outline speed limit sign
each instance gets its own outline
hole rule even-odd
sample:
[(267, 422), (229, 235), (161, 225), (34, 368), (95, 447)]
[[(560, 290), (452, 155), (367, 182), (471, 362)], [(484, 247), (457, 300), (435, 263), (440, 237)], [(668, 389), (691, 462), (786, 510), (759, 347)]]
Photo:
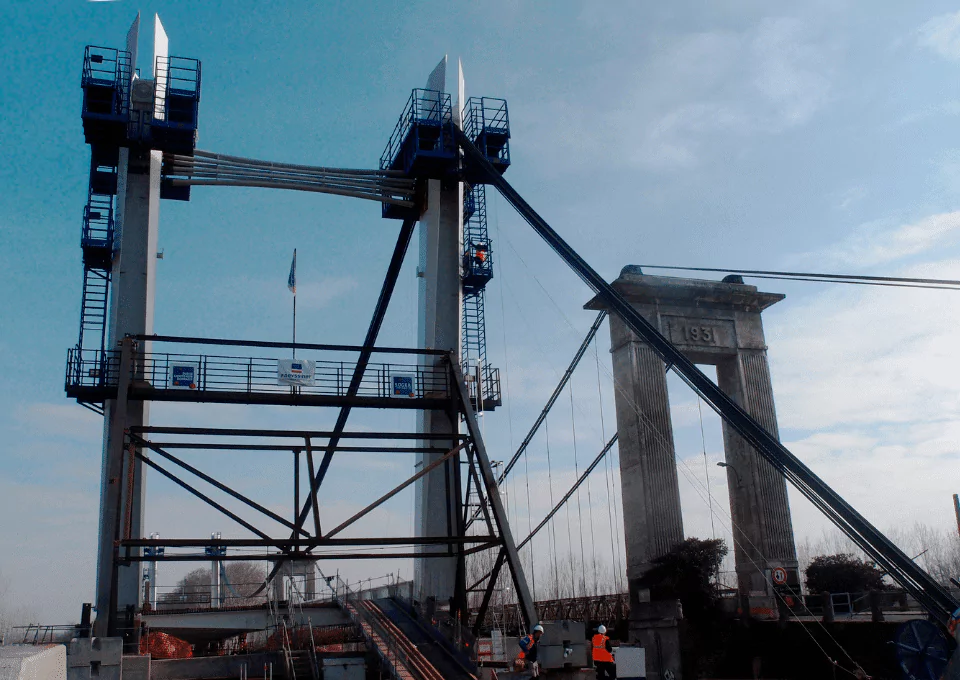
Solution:
[(772, 579), (774, 584), (778, 585), (782, 585), (786, 584), (787, 580), (787, 572), (785, 568), (781, 567), (777, 567), (772, 570)]

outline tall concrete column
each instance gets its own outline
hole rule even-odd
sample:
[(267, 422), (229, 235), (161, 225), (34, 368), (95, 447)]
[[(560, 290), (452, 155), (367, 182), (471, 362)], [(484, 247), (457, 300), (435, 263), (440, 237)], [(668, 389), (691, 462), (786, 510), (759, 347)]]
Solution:
[[(446, 187), (437, 179), (428, 182), (427, 209), (420, 220), (420, 265), (418, 270), (420, 295), (419, 347), (450, 350), (459, 362), (460, 322), (461, 301), (460, 296), (459, 246), (461, 214), (459, 184)], [(416, 523), (418, 536), (448, 536), (457, 534), (459, 522), (459, 459), (453, 458), (416, 482)], [(454, 595), (456, 587), (457, 557), (441, 557), (415, 559), (415, 581), (418, 599), (423, 601), (433, 596), (439, 604), (446, 605)], [(418, 432), (434, 434), (454, 434), (459, 432), (459, 422), (450, 411), (421, 411), (418, 415)], [(428, 466), (443, 454), (426, 453), (418, 455), (417, 469)], [(448, 449), (455, 447), (453, 436), (448, 440), (424, 441), (422, 445)], [(418, 553), (447, 552), (447, 545), (419, 546)], [(439, 370), (448, 370), (439, 356), (425, 359)]]
[[(136, 366), (133, 375), (121, 376), (120, 386), (144, 380), (142, 354), (151, 352), (151, 342), (142, 342), (136, 347), (124, 338), (129, 335), (153, 335), (162, 152), (151, 149), (138, 138), (129, 140), (130, 148), (121, 148), (118, 169), (118, 182), (107, 350), (119, 351), (123, 345), (124, 357), (120, 369), (126, 373)], [(104, 438), (101, 485), (97, 583), (97, 616), (95, 628), (96, 635), (106, 635), (111, 620), (128, 606), (140, 607), (142, 597), (142, 580), (139, 563), (117, 567), (114, 561), (114, 542), (118, 536), (140, 538), (144, 536), (145, 477), (142, 464), (124, 452), (124, 432), (131, 427), (148, 425), (150, 404), (140, 401), (127, 401), (125, 390), (118, 390), (118, 399), (104, 402)], [(131, 120), (147, 122), (161, 113), (153, 97), (131, 96)], [(154, 16), (153, 68), (159, 56), (168, 56), (168, 38), (158, 17)], [(139, 14), (127, 34), (126, 45), (135, 68), (138, 51), (140, 19)], [(116, 610), (112, 610), (111, 592), (116, 576)]]
[[(419, 318), (418, 347), (453, 352), (454, 361), (459, 363), (462, 301), (460, 263), (463, 203), (463, 186), (460, 182), (430, 179), (427, 183), (426, 208), (419, 221)], [(454, 457), (415, 483), (417, 537), (457, 536), (462, 530), (460, 518), (461, 496), (459, 457)], [(458, 569), (463, 563), (455, 554), (442, 557), (415, 558), (414, 592), (421, 602), (433, 597), (441, 607), (453, 602), (463, 577), (458, 578)], [(421, 445), (449, 449), (456, 445), (453, 435), (459, 434), (459, 422), (451, 404), (451, 411), (423, 411), (418, 413), (418, 432), (452, 436), (449, 440), (422, 441)], [(446, 88), (446, 56), (428, 77), (427, 89), (443, 93)], [(416, 553), (449, 553), (448, 545), (418, 546)], [(443, 454), (418, 454), (417, 470), (429, 465)], [(459, 107), (463, 100), (462, 73), (459, 73), (458, 101), (454, 113), (456, 123), (460, 124)], [(448, 369), (440, 358), (429, 357), (423, 360), (443, 371)]]
[[(144, 149), (122, 149), (119, 172), (117, 221), (119, 249), (115, 252), (111, 290), (111, 309), (108, 347), (117, 351), (125, 335), (153, 334), (158, 232), (161, 153)], [(130, 536), (137, 539), (144, 535), (145, 482), (141, 462), (134, 462), (132, 493), (128, 484), (129, 462), (123, 463), (123, 431), (132, 426), (146, 425), (149, 420), (149, 404), (139, 401), (129, 401), (121, 407), (112, 399), (104, 403), (104, 441), (101, 482), (100, 519), (97, 583), (98, 634), (107, 634), (101, 629), (110, 615), (110, 593), (114, 568), (113, 553), (118, 507), (121, 513), (121, 535), (126, 533), (128, 511)], [(122, 611), (127, 605), (139, 606), (141, 597), (140, 567), (136, 564), (118, 567), (117, 608)], [(150, 342), (140, 344), (138, 352), (150, 352)], [(135, 381), (143, 376), (133, 375)]]
[[(731, 428), (725, 422), (723, 427), (731, 510), (734, 521), (734, 551), (742, 606), (748, 603), (752, 609), (777, 610), (769, 573), (772, 568), (781, 567), (787, 570), (789, 585), (799, 586), (797, 559), (785, 477), (781, 475)], [(770, 373), (765, 349), (741, 349), (737, 356), (717, 363), (718, 385), (772, 434), (779, 437)]]
[(615, 393), (619, 444), (627, 570), (631, 593), (636, 589), (635, 582), (650, 568), (653, 559), (669, 551), (684, 539), (668, 392), (663, 361), (628, 328), (619, 317), (610, 316), (610, 327), (614, 374), (617, 381)]

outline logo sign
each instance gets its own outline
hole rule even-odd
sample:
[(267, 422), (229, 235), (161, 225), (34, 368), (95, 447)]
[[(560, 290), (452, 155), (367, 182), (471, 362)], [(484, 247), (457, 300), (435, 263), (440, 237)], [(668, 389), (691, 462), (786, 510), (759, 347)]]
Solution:
[(415, 379), (414, 375), (393, 375), (391, 381), (391, 397), (401, 397), (414, 398), (416, 394), (414, 389)]
[(772, 570), (772, 579), (774, 584), (779, 585), (785, 585), (787, 581), (787, 572), (785, 568), (781, 567), (777, 567)]
[(278, 361), (278, 384), (285, 385), (314, 385), (315, 362), (310, 360), (296, 359), (282, 359)]
[(171, 362), (169, 369), (169, 379), (168, 384), (171, 389), (176, 389), (193, 390), (197, 389), (199, 378), (199, 366), (197, 363), (181, 362)]

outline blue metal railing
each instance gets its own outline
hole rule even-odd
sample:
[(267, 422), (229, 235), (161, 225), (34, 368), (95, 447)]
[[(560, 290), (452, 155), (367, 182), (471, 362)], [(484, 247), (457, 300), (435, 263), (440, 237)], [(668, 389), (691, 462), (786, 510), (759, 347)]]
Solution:
[(113, 91), (109, 101), (98, 101), (97, 103), (106, 105), (107, 110), (90, 110), (90, 102), (85, 95), (83, 114), (87, 114), (112, 116), (125, 115), (129, 109), (129, 89), (132, 76), (131, 56), (129, 52), (98, 46), (86, 46), (81, 81), (81, 85), (86, 91), (90, 88), (108, 88)]
[[(289, 393), (291, 385), (278, 381), (278, 359), (274, 357), (251, 357), (149, 352), (136, 354), (130, 375), (138, 382), (147, 382), (154, 390), (181, 389), (172, 384), (173, 368), (186, 365), (195, 367), (196, 382), (189, 390), (201, 392)], [(444, 367), (397, 363), (369, 363), (356, 394), (361, 397), (393, 397), (393, 377), (397, 375), (411, 376), (414, 380), (414, 396), (444, 397), (450, 394), (449, 371)], [(115, 351), (102, 351), (73, 349), (68, 352), (67, 388), (74, 389), (98, 387), (117, 387), (119, 380), (119, 354)], [(356, 365), (355, 361), (315, 360), (314, 380), (296, 385), (300, 394), (346, 396)]]
[[(155, 72), (155, 104), (156, 120), (195, 126), (200, 95), (200, 83), (201, 77), (200, 62), (195, 59), (173, 56), (165, 57), (161, 56), (156, 59)], [(186, 106), (171, 107), (172, 97)]]
[(470, 140), (476, 144), (484, 155), (494, 164), (508, 165), (510, 161), (508, 141), (510, 137), (508, 112), (506, 100), (497, 98), (483, 97), (472, 97), (467, 100), (465, 111), (464, 132)]
[[(380, 159), (380, 169), (396, 169), (396, 164), (412, 131), (415, 135), (420, 126), (433, 127), (438, 135), (436, 151), (448, 149), (455, 154), (455, 147), (451, 129), (444, 134), (446, 128), (453, 125), (452, 112), (452, 100), (449, 94), (427, 89), (414, 89)], [(412, 158), (405, 158), (405, 165), (412, 162)], [(406, 170), (410, 168), (398, 168)]]
[(90, 193), (87, 204), (84, 208), (81, 242), (81, 248), (105, 248), (112, 251), (114, 236), (113, 196)]
[(483, 97), (473, 97), (468, 99), (466, 108), (467, 114), (464, 128), (467, 135), (474, 138), (482, 132), (491, 132), (509, 135), (509, 120), (506, 100), (497, 98)]

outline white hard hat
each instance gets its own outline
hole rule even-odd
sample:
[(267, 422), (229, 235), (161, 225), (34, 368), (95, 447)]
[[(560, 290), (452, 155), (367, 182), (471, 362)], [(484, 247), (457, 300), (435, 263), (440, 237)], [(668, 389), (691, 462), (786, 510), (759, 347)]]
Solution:
[(543, 633), (544, 632), (544, 628), (539, 624), (538, 624), (533, 628), (533, 632), (539, 632)]
[(597, 629), (598, 633), (602, 635), (606, 633), (607, 631), (606, 627), (604, 625), (600, 625)]

